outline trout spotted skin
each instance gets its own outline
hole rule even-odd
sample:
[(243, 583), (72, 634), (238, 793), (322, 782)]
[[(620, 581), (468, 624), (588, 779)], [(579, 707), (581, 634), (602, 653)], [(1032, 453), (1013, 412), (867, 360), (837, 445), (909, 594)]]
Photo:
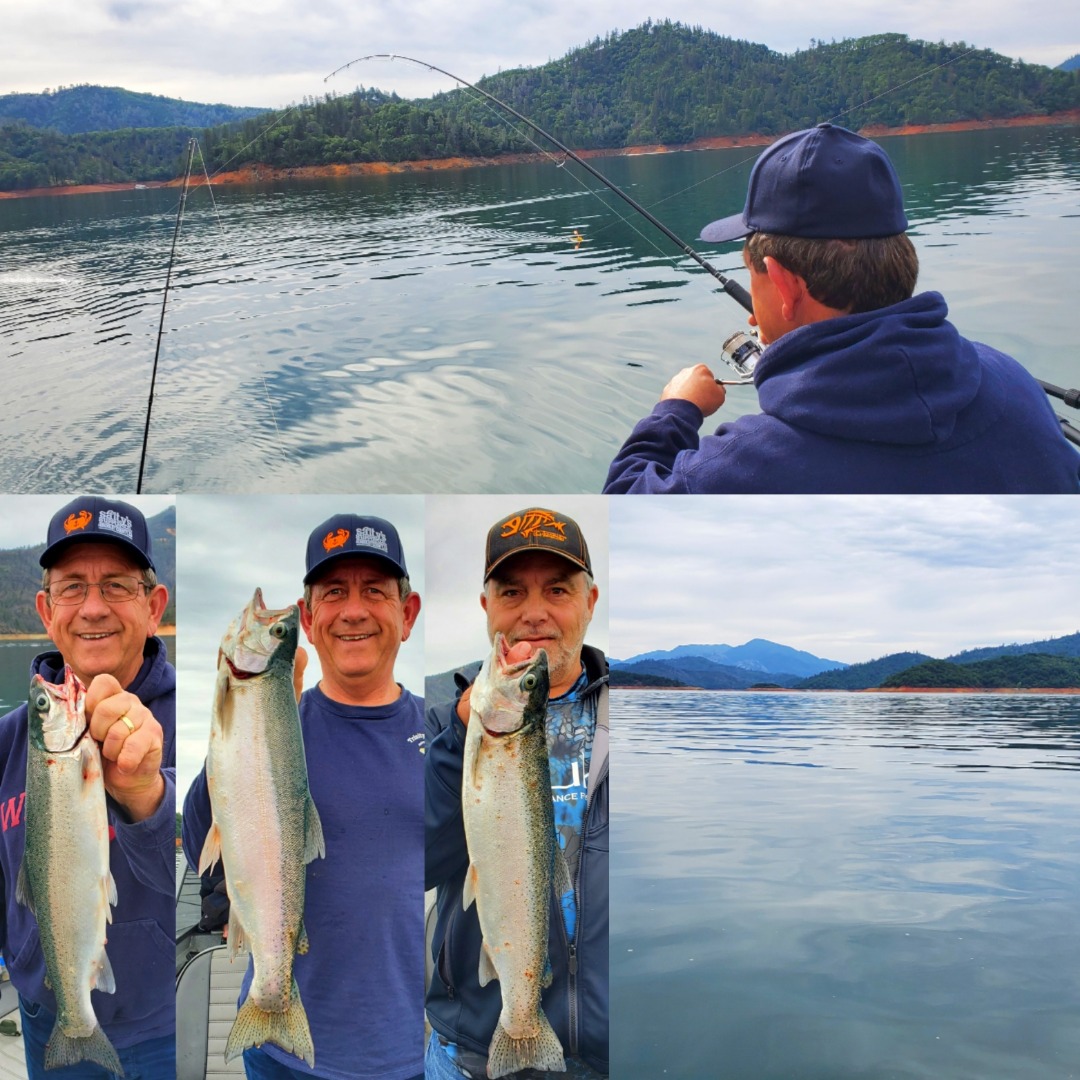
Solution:
[(25, 850), (16, 885), (16, 899), (31, 909), (37, 921), (46, 968), (46, 983), (56, 995), (57, 1020), (45, 1049), (44, 1063), (46, 1070), (90, 1060), (117, 1074), (124, 1074), (115, 1050), (99, 1025), (92, 1006), (91, 989), (114, 994), (116, 981), (106, 952), (106, 927), (118, 898), (109, 865), (109, 830), (100, 748), (89, 733), (84, 708), (85, 687), (66, 665), (63, 684), (51, 684), (35, 674), (28, 695), (28, 741), (25, 813)]
[(230, 902), (229, 939), (231, 958), (246, 944), (252, 952), (254, 969), (250, 990), (230, 1033), (225, 1056), (227, 1062), (249, 1047), (272, 1042), (314, 1066), (314, 1046), (292, 968), (294, 955), (307, 953), (308, 941), (303, 922), (306, 863), (325, 855), (322, 827), (310, 795), (301, 729), (293, 682), (293, 667), (299, 632), (299, 609), (267, 610), (259, 590), (227, 631), (221, 642), (206, 774), (213, 820), (200, 857), (200, 875), (221, 858)]
[(527, 1068), (564, 1072), (563, 1048), (541, 1008), (541, 993), (552, 981), (548, 950), (549, 920), (556, 845), (545, 728), (549, 682), (546, 652), (541, 649), (532, 657), (527, 641), (508, 649), (503, 634), (496, 634), (494, 646), (472, 688), (463, 767), (462, 806), (469, 859), (463, 895), (465, 910), (475, 901), (483, 939), (479, 969), (480, 986), (499, 980), (503, 1008), (488, 1052), (488, 1077), (494, 1078)]

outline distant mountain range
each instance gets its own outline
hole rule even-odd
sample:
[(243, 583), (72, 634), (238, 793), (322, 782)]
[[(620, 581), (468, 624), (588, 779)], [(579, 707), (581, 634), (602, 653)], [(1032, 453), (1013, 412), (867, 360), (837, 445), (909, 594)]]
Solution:
[[(42, 543), (33, 546), (0, 551), (0, 634), (43, 633), (41, 623), (35, 608), (35, 598), (41, 583), (41, 568), (38, 561), (46, 545)], [(166, 625), (175, 623), (175, 508), (171, 507), (146, 520), (152, 538), (154, 557), (158, 580), (169, 589), (169, 603), (162, 620)]]
[[(966, 650), (940, 660), (919, 652), (900, 652), (849, 666), (763, 639), (754, 639), (741, 646), (715, 645), (687, 645), (640, 654), (625, 660), (611, 660), (614, 685), (655, 685), (658, 678), (707, 689), (745, 689), (761, 683), (808, 690), (862, 690), (883, 685), (950, 685), (946, 682), (924, 681), (943, 678), (962, 679), (952, 685), (987, 686), (994, 677), (1008, 680), (996, 685), (1072, 685), (1069, 666), (1048, 664), (1041, 659), (1023, 667), (989, 667), (975, 670), (963, 667), (1011, 657), (1051, 657), (1080, 658), (1080, 633), (1023, 644), (1012, 644)], [(1033, 682), (1045, 668), (1045, 677), (1065, 681)]]
[(214, 104), (203, 104), (112, 87), (80, 85), (37, 93), (11, 93), (0, 96), (0, 123), (18, 121), (39, 129), (47, 129), (69, 135), (100, 131), (115, 131), (133, 128), (160, 128), (179, 127), (195, 129), (242, 120), (264, 113), (265, 109)]

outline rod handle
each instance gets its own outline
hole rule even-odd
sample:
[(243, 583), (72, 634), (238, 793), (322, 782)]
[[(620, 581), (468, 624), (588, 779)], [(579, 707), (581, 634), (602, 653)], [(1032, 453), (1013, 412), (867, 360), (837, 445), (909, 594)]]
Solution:
[(734, 280), (728, 279), (723, 286), (724, 290), (749, 313), (753, 312), (752, 300), (748, 291), (740, 284)]

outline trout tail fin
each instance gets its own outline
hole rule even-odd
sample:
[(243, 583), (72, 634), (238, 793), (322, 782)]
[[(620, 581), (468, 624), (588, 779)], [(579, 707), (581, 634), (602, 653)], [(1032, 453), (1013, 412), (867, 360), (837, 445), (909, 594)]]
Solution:
[(82, 1061), (93, 1061), (110, 1072), (123, 1076), (123, 1070), (116, 1051), (100, 1026), (96, 1026), (88, 1037), (72, 1037), (65, 1035), (57, 1023), (51, 1034), (45, 1049), (44, 1062), (45, 1069), (49, 1069), (76, 1064)]
[(255, 1047), (270, 1042), (305, 1061), (310, 1068), (314, 1068), (314, 1049), (308, 1021), (295, 979), (293, 977), (289, 1006), (284, 1012), (269, 1012), (262, 1009), (249, 997), (240, 1008), (228, 1038), (224, 1059), (228, 1062), (250, 1047)]
[(539, 1014), (540, 1020), (540, 1030), (536, 1036), (517, 1039), (512, 1038), (499, 1021), (488, 1052), (488, 1077), (493, 1079), (528, 1068), (562, 1073), (566, 1069), (562, 1045), (542, 1010)]

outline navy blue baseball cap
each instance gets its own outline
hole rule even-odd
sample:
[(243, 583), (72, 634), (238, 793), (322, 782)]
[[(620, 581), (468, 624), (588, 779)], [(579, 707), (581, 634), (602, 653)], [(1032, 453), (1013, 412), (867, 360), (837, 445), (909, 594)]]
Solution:
[(403, 549), (396, 528), (383, 518), (350, 514), (342, 514), (331, 517), (312, 532), (307, 543), (305, 585), (309, 584), (332, 561), (345, 556), (359, 556), (378, 557), (391, 565), (399, 577), (408, 577)]
[(74, 499), (55, 513), (49, 523), (45, 550), (38, 560), (41, 566), (47, 568), (55, 564), (67, 547), (76, 542), (111, 542), (119, 545), (142, 567), (156, 571), (152, 556), (152, 542), (144, 515), (135, 507), (122, 501), (100, 496), (85, 496)]
[(759, 156), (751, 172), (743, 213), (714, 221), (701, 230), (700, 240), (713, 243), (736, 241), (756, 232), (807, 238), (863, 238), (892, 236), (905, 232), (908, 226), (899, 179), (887, 154), (876, 143), (841, 127), (826, 123), (788, 135), (774, 142)]

